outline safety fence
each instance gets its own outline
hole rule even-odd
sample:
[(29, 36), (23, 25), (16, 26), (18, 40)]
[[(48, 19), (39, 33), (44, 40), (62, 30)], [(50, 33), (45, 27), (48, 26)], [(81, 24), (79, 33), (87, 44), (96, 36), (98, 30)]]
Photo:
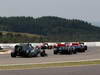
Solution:
[[(21, 43), (0, 43), (0, 47), (3, 48), (14, 48), (15, 45), (19, 45)], [(89, 47), (95, 47), (95, 46), (99, 47), (100, 46), (100, 42), (85, 42), (83, 43)], [(44, 43), (32, 43), (31, 42), (32, 46), (42, 45)], [(48, 43), (49, 45), (53, 45), (57, 43)]]

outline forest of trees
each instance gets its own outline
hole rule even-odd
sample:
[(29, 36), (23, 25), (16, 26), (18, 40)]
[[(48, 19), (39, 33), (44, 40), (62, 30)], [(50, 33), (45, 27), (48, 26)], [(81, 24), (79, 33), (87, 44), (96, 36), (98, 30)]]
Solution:
[[(0, 42), (26, 42), (24, 41), (30, 40), (29, 42), (34, 42), (49, 41), (53, 42), (54, 40), (54, 42), (59, 41), (70, 41), (68, 42), (73, 41), (100, 41), (100, 37), (99, 32), (100, 34), (100, 28), (92, 25), (92, 24), (82, 20), (74, 19), (67, 19), (59, 17), (53, 16), (45, 16), (36, 18), (30, 17), (21, 16), (17, 16), (15, 17), (0, 17), (0, 32), (1, 30), (0, 37)], [(9, 32), (18, 32), (25, 33), (36, 34), (40, 36), (39, 38), (37, 37), (33, 38), (35, 37), (30, 38), (30, 36), (26, 37), (26, 36), (22, 37), (24, 36), (19, 36), (13, 35), (12, 37), (12, 33), (9, 34), (11, 35), (5, 34), (7, 35), (2, 35), (5, 31)], [(24, 38), (25, 38), (25, 39), (25, 40), (20, 40), (22, 39)], [(9, 39), (13, 39), (11, 40), (9, 41)], [(26, 39), (26, 38), (28, 38), (27, 40)], [(7, 41), (4, 40), (6, 39)]]

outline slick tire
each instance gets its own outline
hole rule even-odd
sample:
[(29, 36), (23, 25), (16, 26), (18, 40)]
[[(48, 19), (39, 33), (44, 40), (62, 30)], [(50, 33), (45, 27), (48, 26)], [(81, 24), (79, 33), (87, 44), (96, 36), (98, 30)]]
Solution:
[(84, 48), (82, 51), (83, 52), (85, 52)]
[(75, 50), (74, 49), (73, 54), (76, 54), (78, 52)]
[(47, 54), (42, 52), (40, 54), (41, 57), (47, 56)]
[(11, 57), (16, 57), (16, 53), (14, 52), (12, 52), (11, 55)]
[(58, 52), (54, 50), (54, 53), (55, 55), (59, 53)]
[(85, 46), (85, 50), (87, 50), (87, 46)]

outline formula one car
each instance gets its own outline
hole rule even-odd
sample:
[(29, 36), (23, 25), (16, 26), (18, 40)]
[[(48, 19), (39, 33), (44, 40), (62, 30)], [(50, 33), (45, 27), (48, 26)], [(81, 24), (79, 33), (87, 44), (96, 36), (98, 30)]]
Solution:
[(38, 48), (34, 48), (31, 44), (19, 44), (21, 45), (16, 45), (14, 50), (15, 51), (11, 52), (11, 57), (21, 56), (24, 57), (35, 57), (39, 55), (40, 53), (40, 56), (45, 57), (43, 56), (47, 56), (47, 53), (46, 55), (45, 50), (42, 50)]
[(72, 46), (76, 48), (75, 49), (78, 51), (76, 52), (85, 52), (87, 50), (87, 46), (85, 45), (83, 44), (85, 43), (72, 43)]
[(85, 52), (87, 50), (87, 46), (85, 45), (83, 44), (85, 43), (80, 43), (74, 42), (76, 43), (71, 43), (57, 44), (57, 45), (54, 50), (54, 54), (59, 54), (57, 53), (64, 54), (76, 54), (78, 52)]
[(54, 47), (55, 46), (48, 44), (50, 43), (44, 43), (41, 45), (41, 49), (53, 49)]
[(67, 44), (58, 44), (58, 45), (54, 50), (54, 54), (59, 54), (57, 53), (64, 54), (76, 54), (77, 53), (77, 49), (76, 51), (75, 47), (66, 45)]

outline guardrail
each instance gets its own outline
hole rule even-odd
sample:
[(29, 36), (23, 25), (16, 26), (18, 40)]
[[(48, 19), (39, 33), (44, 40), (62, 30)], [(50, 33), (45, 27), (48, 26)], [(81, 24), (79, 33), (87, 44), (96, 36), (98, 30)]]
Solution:
[[(3, 48), (14, 48), (14, 46), (19, 44), (21, 43), (0, 43), (0, 46)], [(100, 46), (100, 42), (84, 42), (86, 46), (87, 45), (89, 47), (97, 46), (98, 48)], [(32, 43), (31, 42), (32, 46), (42, 45), (42, 43)], [(50, 45), (56, 44), (54, 43), (47, 43)]]

